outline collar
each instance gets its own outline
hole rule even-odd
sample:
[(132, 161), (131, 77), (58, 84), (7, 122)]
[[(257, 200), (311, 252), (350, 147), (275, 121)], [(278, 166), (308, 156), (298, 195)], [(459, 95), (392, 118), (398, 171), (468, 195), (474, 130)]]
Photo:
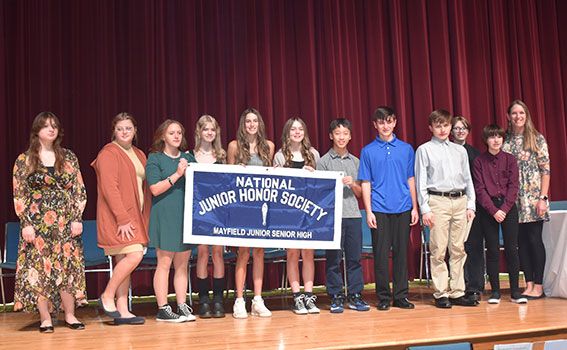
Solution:
[(329, 151), (330, 156), (334, 159), (338, 158), (341, 159), (350, 158), (350, 154), (348, 150), (347, 151), (344, 157), (341, 157), (332, 147)]
[(398, 140), (395, 134), (395, 132), (391, 141), (384, 141), (381, 139), (380, 139), (379, 135), (377, 135), (375, 140), (377, 144), (381, 147), (385, 147), (387, 145), (396, 146), (398, 142), (397, 142)]
[(492, 161), (496, 161), (502, 158), (504, 156), (502, 155), (503, 151), (501, 150), (497, 153), (499, 154), (494, 155), (488, 151), (486, 152), (488, 156), (488, 158)]
[(431, 140), (433, 142), (439, 144), (443, 144), (448, 146), (451, 142), (449, 140), (449, 138), (448, 138), (444, 141), (434, 136), (433, 136)]

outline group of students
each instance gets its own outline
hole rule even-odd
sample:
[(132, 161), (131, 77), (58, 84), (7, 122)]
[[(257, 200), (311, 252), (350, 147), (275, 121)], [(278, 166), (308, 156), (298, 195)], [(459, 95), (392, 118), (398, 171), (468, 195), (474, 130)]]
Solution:
[[(398, 119), (390, 107), (379, 107), (375, 112), (373, 124), (377, 131), (376, 139), (362, 149), (360, 160), (347, 151), (353, 130), (350, 121), (342, 118), (332, 121), (328, 130), (333, 147), (322, 157), (311, 145), (305, 123), (299, 117), (289, 118), (284, 126), (279, 150), (267, 139), (263, 119), (257, 110), (248, 107), (241, 115), (236, 139), (230, 142), (226, 151), (222, 147), (220, 126), (212, 116), (204, 115), (196, 122), (194, 150), (188, 150), (184, 126), (178, 121), (166, 120), (156, 130), (148, 158), (136, 145), (137, 125), (132, 115), (120, 112), (112, 121), (111, 142), (104, 146), (91, 164), (97, 175), (97, 219), (98, 245), (114, 258), (113, 274), (98, 300), (100, 308), (118, 324), (142, 324), (146, 321), (128, 310), (128, 292), (131, 274), (141, 261), (146, 247), (155, 248), (158, 260), (153, 282), (158, 307), (157, 320), (171, 322), (195, 321), (194, 311), (186, 304), (187, 271), (192, 245), (184, 244), (182, 237), (185, 170), (191, 162), (298, 168), (309, 171), (326, 170), (342, 171), (344, 188), (341, 241), (341, 250), (327, 250), (326, 278), (332, 313), (343, 312), (345, 304), (352, 310), (367, 311), (371, 307), (362, 299), (363, 281), (361, 259), (362, 238), (361, 217), (357, 198), (362, 197), (372, 238), (378, 310), (388, 310), (390, 306), (411, 309), (415, 307), (408, 299), (407, 254), (411, 227), (419, 222), (419, 207), (423, 221), (431, 230), (431, 260), (435, 305), (442, 308), (458, 305), (470, 306), (478, 303), (483, 285), (478, 285), (482, 267), (480, 245), (484, 236), (488, 250), (487, 264), (492, 290), (491, 302), (500, 301), (498, 278), (498, 225), (502, 224), (513, 302), (544, 296), (541, 286), (543, 276), (541, 232), (543, 220), (548, 219), (549, 159), (545, 139), (533, 127), (527, 107), (520, 101), (514, 101), (508, 111), (509, 128), (507, 132), (496, 125), (485, 126), (482, 136), (489, 150), (472, 161), (466, 153), (471, 148), (447, 141), (452, 130), (456, 143), (471, 126), (463, 117), (452, 118), (448, 111), (436, 110), (428, 117), (433, 139), (419, 147), (415, 153), (410, 145), (398, 139), (394, 131)], [(74, 315), (75, 307), (86, 303), (81, 217), (86, 204), (86, 194), (76, 155), (61, 146), (63, 131), (57, 116), (43, 111), (33, 121), (28, 150), (17, 158), (14, 168), (14, 205), (22, 227), (15, 287), (15, 310), (40, 311), (40, 332), (54, 332), (50, 311), (63, 305), (66, 326), (73, 329), (86, 328)], [(199, 295), (199, 314), (200, 318), (225, 317), (222, 295), (225, 286), (223, 246), (198, 245), (197, 280)], [(287, 269), (294, 300), (293, 311), (297, 314), (320, 313), (313, 290), (315, 263), (312, 249), (287, 249)], [(253, 248), (251, 316), (271, 317), (261, 295), (264, 265), (264, 248)], [(239, 247), (235, 273), (236, 295), (233, 318), (246, 318), (248, 314), (243, 296), (250, 248)], [(519, 265), (516, 244), (519, 231), (520, 260), (528, 283), (523, 295), (518, 290)], [(171, 265), (178, 310), (174, 312), (167, 299)], [(350, 295), (344, 296), (340, 264), (344, 250)], [(209, 252), (213, 261), (212, 300), (208, 272)], [(392, 251), (393, 293), (389, 285), (389, 258)], [(450, 283), (444, 256), (449, 251)], [(302, 276), (304, 290), (299, 289)], [(300, 274), (299, 257), (303, 262)]]

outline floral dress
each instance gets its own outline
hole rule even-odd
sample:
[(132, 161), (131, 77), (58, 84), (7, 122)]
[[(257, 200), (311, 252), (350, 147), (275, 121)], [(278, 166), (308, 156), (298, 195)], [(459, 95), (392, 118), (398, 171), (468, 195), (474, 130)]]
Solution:
[(538, 133), (537, 136), (537, 151), (531, 151), (524, 149), (524, 139), (523, 135), (510, 134), (503, 145), (502, 150), (515, 156), (518, 162), (519, 174), (519, 187), (518, 198), (516, 202), (519, 214), (519, 223), (526, 223), (544, 220), (549, 222), (549, 203), (547, 203), (547, 210), (543, 217), (538, 217), (536, 207), (541, 191), (541, 179), (542, 175), (550, 175), (550, 162), (548, 150), (548, 146), (544, 137)]
[(34, 243), (26, 243), (21, 235), (18, 250), (14, 302), (14, 311), (22, 310), (26, 312), (37, 311), (37, 303), (47, 299), (50, 311), (58, 309), (61, 302), (59, 291), (64, 291), (75, 297), (77, 306), (87, 304), (82, 237), (80, 235), (72, 238), (70, 226), (71, 222), (82, 222), (82, 213), (86, 204), (86, 193), (77, 158), (70, 150), (64, 149), (65, 161), (64, 171), (60, 173), (50, 171), (41, 163), (33, 174), (27, 175), (26, 154), (20, 154), (15, 163), (13, 173), (13, 191), (15, 212), (19, 216), (21, 229), (33, 225), (36, 237)]

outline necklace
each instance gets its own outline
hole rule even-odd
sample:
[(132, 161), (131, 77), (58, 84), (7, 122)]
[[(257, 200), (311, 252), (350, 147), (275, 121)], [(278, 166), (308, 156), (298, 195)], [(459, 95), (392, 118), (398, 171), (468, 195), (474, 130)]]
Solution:
[(175, 159), (180, 157), (180, 153), (182, 152), (178, 151), (178, 155), (176, 156), (175, 157), (169, 154), (164, 150), (163, 153), (167, 156), (171, 158), (174, 158)]

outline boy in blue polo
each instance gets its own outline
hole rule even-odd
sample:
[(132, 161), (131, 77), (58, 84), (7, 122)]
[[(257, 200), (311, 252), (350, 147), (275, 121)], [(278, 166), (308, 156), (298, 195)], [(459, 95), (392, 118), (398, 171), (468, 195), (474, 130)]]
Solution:
[(361, 261), (362, 245), (362, 228), (361, 216), (357, 199), (361, 194), (360, 184), (356, 180), (360, 160), (348, 152), (347, 146), (351, 138), (352, 128), (351, 123), (346, 119), (340, 118), (332, 121), (330, 125), (329, 136), (333, 142), (333, 146), (317, 163), (317, 170), (343, 171), (345, 175), (342, 181), (344, 185), (341, 242), (341, 250), (326, 250), (327, 261), (326, 270), (327, 291), (331, 301), (331, 313), (343, 313), (343, 303), (345, 299), (342, 291), (343, 283), (340, 266), (343, 249), (347, 265), (348, 287), (349, 285), (348, 308), (359, 311), (368, 311), (370, 307), (362, 298), (361, 293), (364, 287)]
[(408, 276), (407, 255), (411, 226), (416, 224), (419, 220), (414, 177), (414, 166), (415, 156), (413, 148), (408, 144), (398, 139), (394, 133), (397, 120), (393, 110), (388, 107), (382, 106), (375, 111), (373, 124), (378, 133), (376, 139), (362, 149), (360, 166), (358, 179), (362, 181), (362, 196), (367, 216), (367, 223), (372, 233), (372, 239), (376, 286), (376, 293), (379, 300), (378, 310), (389, 310), (392, 297), (389, 282), (389, 255), (392, 250), (393, 290), (393, 306), (405, 309), (413, 309), (415, 305), (407, 300), (408, 290)]

